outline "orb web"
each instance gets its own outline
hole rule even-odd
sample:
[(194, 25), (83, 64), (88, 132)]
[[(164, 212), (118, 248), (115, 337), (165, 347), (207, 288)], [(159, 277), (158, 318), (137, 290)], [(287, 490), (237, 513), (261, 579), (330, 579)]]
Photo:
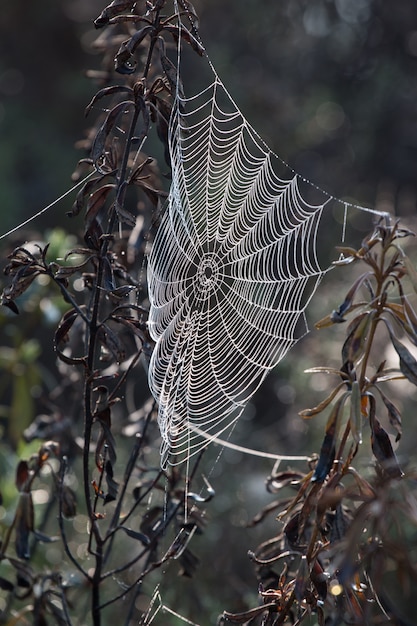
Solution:
[(219, 78), (215, 76), (213, 83), (201, 93), (188, 99), (179, 96), (170, 123), (170, 150), (173, 178), (166, 210), (149, 257), (148, 271), (150, 302), (149, 329), (156, 343), (149, 369), (150, 387), (159, 404), (159, 422), (163, 442), (161, 450), (163, 461), (180, 462), (199, 451), (211, 437), (217, 437), (230, 428), (266, 375), (307, 331), (305, 309), (324, 273), (318, 261), (316, 241), (320, 218), (328, 197), (320, 204), (309, 204), (300, 192), (300, 178), (295, 174), (284, 180), (277, 173), (278, 159), (266, 147), (228, 96)]

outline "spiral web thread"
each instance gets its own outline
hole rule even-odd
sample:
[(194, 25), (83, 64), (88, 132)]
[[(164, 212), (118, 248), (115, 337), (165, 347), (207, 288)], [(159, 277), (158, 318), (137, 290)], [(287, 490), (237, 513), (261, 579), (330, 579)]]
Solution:
[[(167, 207), (149, 257), (148, 271), (150, 302), (149, 329), (156, 343), (149, 369), (150, 388), (159, 405), (159, 422), (162, 438), (162, 463), (180, 463), (197, 453), (210, 441), (229, 432), (249, 400), (269, 372), (308, 330), (305, 310), (328, 267), (322, 270), (317, 253), (318, 232), (324, 208), (331, 204), (341, 204), (345, 215), (338, 225), (345, 232), (348, 205), (327, 194), (298, 175), (271, 151), (244, 118), (213, 69), (213, 83), (193, 97), (185, 98), (178, 93), (169, 129), (172, 181)], [(319, 203), (309, 203), (306, 198), (312, 193), (321, 197)]]

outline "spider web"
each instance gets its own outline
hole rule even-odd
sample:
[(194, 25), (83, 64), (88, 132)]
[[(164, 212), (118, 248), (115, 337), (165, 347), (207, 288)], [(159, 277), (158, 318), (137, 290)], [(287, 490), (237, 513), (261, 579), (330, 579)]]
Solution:
[[(230, 430), (265, 377), (308, 330), (305, 310), (329, 266), (322, 268), (318, 255), (318, 234), (324, 208), (332, 201), (342, 203), (301, 178), (269, 149), (243, 116), (212, 67), (214, 81), (198, 95), (186, 98), (178, 92), (169, 128), (172, 181), (167, 207), (149, 256), (148, 275), (150, 304), (149, 330), (156, 343), (149, 369), (150, 388), (159, 405), (158, 419), (162, 437), (162, 463), (179, 463), (197, 453), (210, 441)], [(313, 203), (306, 200), (312, 191), (321, 198)]]

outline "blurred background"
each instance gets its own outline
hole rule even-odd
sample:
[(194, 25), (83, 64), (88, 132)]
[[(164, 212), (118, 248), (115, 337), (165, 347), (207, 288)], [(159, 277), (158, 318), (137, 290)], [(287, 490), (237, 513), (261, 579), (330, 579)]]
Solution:
[[(216, 70), (250, 123), (281, 158), (302, 175), (337, 197), (392, 212), (412, 227), (416, 217), (417, 181), (417, 13), (416, 0), (332, 0), (194, 0), (201, 21), (200, 34)], [(97, 87), (84, 76), (87, 69), (98, 67), (100, 60), (90, 47), (97, 34), (92, 23), (107, 3), (101, 0), (4, 0), (0, 18), (0, 226), (1, 234), (38, 211), (69, 188), (75, 164), (84, 155), (75, 146), (85, 135), (84, 109)], [(264, 480), (272, 468), (272, 461), (255, 459), (226, 450), (215, 463), (219, 451), (213, 448), (210, 479), (218, 493), (209, 509), (210, 521), (205, 536), (194, 543), (202, 565), (195, 581), (183, 581), (180, 601), (177, 588), (165, 587), (163, 599), (189, 618), (205, 624), (213, 623), (222, 609), (239, 610), (256, 600), (256, 578), (246, 553), (277, 530), (275, 519), (255, 530), (245, 528), (255, 513), (272, 498), (264, 490)], [(322, 420), (305, 424), (296, 412), (323, 399), (329, 384), (323, 377), (306, 377), (304, 370), (315, 365), (337, 365), (344, 331), (337, 328), (310, 334), (291, 352), (264, 384), (237, 425), (233, 440), (245, 446), (275, 453), (308, 454), (319, 449), (323, 432)], [(51, 300), (43, 302), (40, 295), (36, 316), (22, 316), (17, 327), (9, 316), (0, 317), (2, 375), (0, 405), (2, 425), (14, 419), (12, 446), (19, 453), (19, 432), (31, 422), (36, 412), (36, 390), (54, 362), (49, 342), (60, 313)], [(77, 222), (66, 217), (72, 198), (65, 200), (11, 239), (15, 244), (49, 231), (57, 248), (70, 247), (68, 236), (77, 233)], [(332, 272), (310, 310), (312, 323), (339, 305), (353, 279), (346, 270)], [(404, 459), (414, 452), (416, 441), (411, 429), (416, 396), (405, 386), (397, 401), (404, 412), (405, 429), (409, 436), (400, 449)], [(187, 58), (184, 82), (193, 93), (202, 76), (202, 61), (195, 55)], [(217, 550), (220, 540), (230, 546), (228, 551)], [(1, 241), (3, 258), (11, 243)], [(7, 408), (12, 386), (15, 405)], [(10, 442), (4, 440), (2, 451), (8, 452)], [(7, 470), (7, 462), (3, 456), (0, 469)], [(16, 381), (23, 371), (24, 380), (19, 386)]]

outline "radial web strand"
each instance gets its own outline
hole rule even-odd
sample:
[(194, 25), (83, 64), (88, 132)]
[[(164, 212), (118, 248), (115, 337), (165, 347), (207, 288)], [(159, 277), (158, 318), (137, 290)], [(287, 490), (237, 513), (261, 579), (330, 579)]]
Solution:
[[(323, 268), (318, 256), (318, 234), (324, 209), (338, 201), (301, 178), (272, 153), (239, 111), (215, 72), (212, 84), (192, 98), (177, 97), (169, 128), (172, 181), (167, 207), (150, 254), (148, 268), (150, 303), (149, 330), (156, 343), (149, 369), (150, 388), (159, 405), (159, 422), (162, 438), (162, 462), (178, 463), (199, 452), (208, 441), (227, 434), (267, 374), (308, 330), (304, 311), (328, 267)], [(314, 192), (315, 202), (306, 200)]]

